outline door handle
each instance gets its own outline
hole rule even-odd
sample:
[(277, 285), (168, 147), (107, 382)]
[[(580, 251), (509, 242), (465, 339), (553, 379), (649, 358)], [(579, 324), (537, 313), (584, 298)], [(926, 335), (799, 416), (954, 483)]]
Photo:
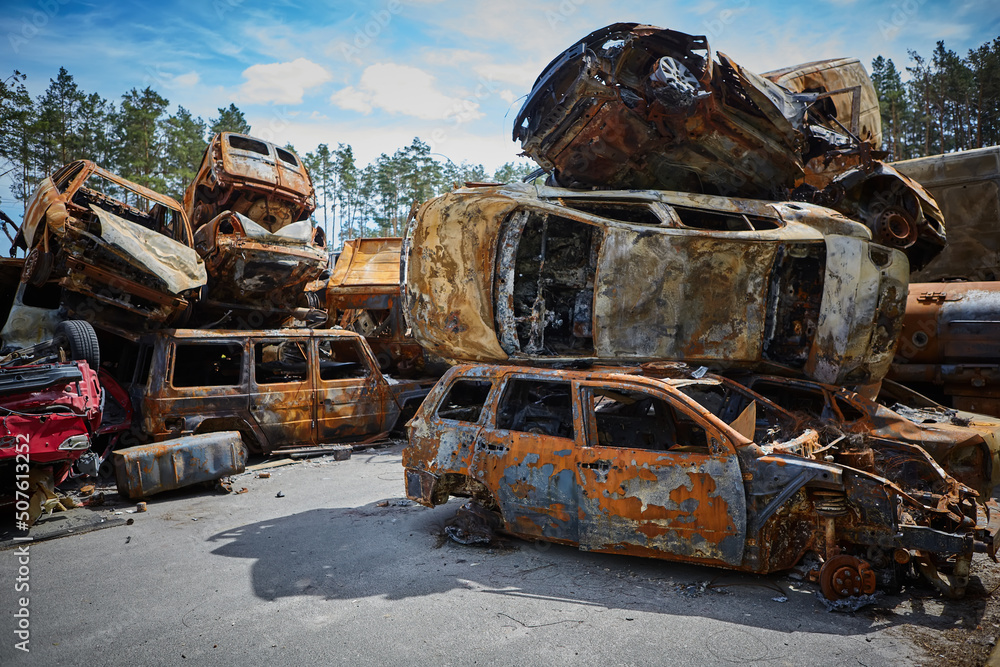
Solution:
[(603, 473), (607, 473), (611, 467), (611, 462), (608, 460), (597, 460), (592, 462), (582, 463), (581, 462), (580, 467), (594, 470)]

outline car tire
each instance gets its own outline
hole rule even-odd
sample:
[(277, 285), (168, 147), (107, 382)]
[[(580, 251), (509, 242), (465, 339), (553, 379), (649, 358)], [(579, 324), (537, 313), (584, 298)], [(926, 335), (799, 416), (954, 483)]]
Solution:
[(58, 325), (55, 332), (55, 340), (57, 345), (68, 348), (71, 359), (75, 361), (86, 361), (95, 372), (100, 368), (100, 350), (96, 332), (88, 322), (80, 320), (67, 320)]
[(31, 250), (25, 260), (23, 267), (23, 272), (22, 281), (28, 284), (36, 287), (40, 287), (44, 285), (51, 275), (54, 264), (54, 255), (50, 252), (45, 252), (36, 247)]

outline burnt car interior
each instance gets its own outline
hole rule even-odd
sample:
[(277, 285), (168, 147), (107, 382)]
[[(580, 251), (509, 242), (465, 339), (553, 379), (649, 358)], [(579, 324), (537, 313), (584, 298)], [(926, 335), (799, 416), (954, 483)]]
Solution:
[(498, 406), (497, 417), (497, 428), (574, 439), (572, 385), (568, 382), (515, 378), (509, 381)]
[(353, 340), (322, 340), (318, 343), (320, 379), (324, 381), (364, 378), (370, 376), (370, 366), (365, 362), (357, 342)]
[(233, 386), (241, 384), (241, 372), (243, 364), (243, 347), (236, 343), (217, 342), (219, 343), (182, 343), (175, 346), (172, 380), (172, 386), (180, 388), (208, 386)]
[(557, 216), (526, 211), (512, 215), (504, 239), (518, 239), (516, 255), (512, 272), (500, 272), (497, 292), (513, 294), (513, 330), (503, 322), (503, 314), (498, 312), (497, 328), (501, 333), (501, 344), (509, 354), (522, 350), (529, 354), (585, 356), (594, 353), (591, 326), (594, 281), (603, 233), (600, 228)]
[(439, 418), (464, 422), (475, 423), (479, 421), (485, 403), (492, 388), (492, 382), (485, 380), (473, 380), (463, 379), (454, 383), (439, 405), (436, 413)]
[(590, 387), (587, 393), (596, 424), (596, 443), (592, 437), (590, 445), (641, 449), (659, 451), (709, 453), (706, 431), (682, 412), (675, 411), (665, 399), (642, 391), (614, 388)]

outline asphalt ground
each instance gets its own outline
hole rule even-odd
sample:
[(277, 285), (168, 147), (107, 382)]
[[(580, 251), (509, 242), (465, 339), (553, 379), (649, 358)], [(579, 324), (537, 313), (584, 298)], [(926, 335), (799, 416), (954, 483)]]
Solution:
[[(926, 587), (912, 586), (898, 595), (878, 594), (875, 603), (853, 612), (828, 611), (813, 584), (782, 575), (759, 577), (706, 567), (583, 552), (571, 548), (506, 539), (490, 547), (461, 546), (446, 539), (442, 529), (461, 501), (429, 510), (404, 500), (400, 443), (388, 448), (355, 453), (350, 460), (315, 459), (269, 470), (269, 479), (248, 473), (233, 479), (234, 494), (222, 495), (199, 487), (150, 497), (146, 513), (132, 513), (134, 503), (118, 499), (94, 510), (110, 527), (29, 543), (27, 581), (18, 582), (23, 555), (16, 546), (0, 550), (0, 665), (238, 664), (487, 665), (566, 664), (637, 665), (983, 665), (1000, 634), (1000, 616), (992, 592), (1000, 583), (1000, 566), (977, 556), (969, 595), (962, 601), (945, 600)], [(27, 608), (29, 653), (15, 648)]]

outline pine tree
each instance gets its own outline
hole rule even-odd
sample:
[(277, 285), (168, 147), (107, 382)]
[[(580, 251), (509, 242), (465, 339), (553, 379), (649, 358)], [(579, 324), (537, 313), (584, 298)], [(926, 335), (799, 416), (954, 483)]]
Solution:
[(231, 103), (228, 108), (218, 108), (219, 116), (210, 120), (210, 133), (214, 136), (219, 133), (224, 132), (234, 132), (244, 134), (249, 134), (251, 130), (251, 125), (247, 122), (243, 112), (237, 108), (235, 104)]

